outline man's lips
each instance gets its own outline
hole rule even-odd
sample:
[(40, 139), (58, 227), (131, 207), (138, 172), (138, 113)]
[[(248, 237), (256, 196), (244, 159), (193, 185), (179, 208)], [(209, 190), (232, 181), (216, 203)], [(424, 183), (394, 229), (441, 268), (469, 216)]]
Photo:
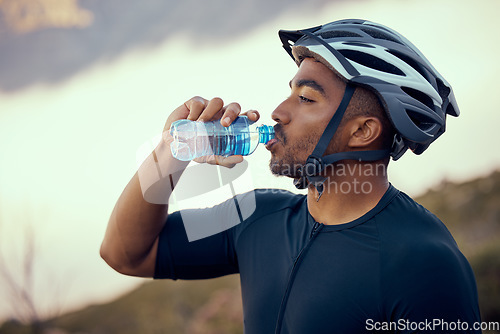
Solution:
[(269, 150), (270, 151), (274, 145), (280, 142), (284, 143), (285, 141), (282, 125), (279, 123), (274, 126), (274, 130), (275, 134), (274, 138), (268, 141), (265, 146), (266, 146), (267, 150)]
[(278, 139), (274, 138), (270, 140), (266, 143), (266, 145), (265, 146), (267, 150), (271, 150), (272, 146), (276, 144), (278, 141)]

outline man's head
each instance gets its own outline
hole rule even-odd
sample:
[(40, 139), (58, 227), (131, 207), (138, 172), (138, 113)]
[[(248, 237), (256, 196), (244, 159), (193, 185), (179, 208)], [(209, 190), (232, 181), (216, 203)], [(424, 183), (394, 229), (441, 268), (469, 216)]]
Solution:
[[(327, 166), (340, 160), (351, 159), (362, 161), (374, 161), (390, 155), (396, 161), (409, 147), (415, 154), (420, 154), (438, 137), (444, 132), (446, 114), (458, 117), (459, 111), (450, 86), (413, 44), (396, 32), (384, 26), (364, 20), (343, 20), (312, 28), (295, 31), (279, 31), (285, 49), (299, 65), (299, 73), (304, 63), (311, 63), (310, 59), (322, 64), (334, 81), (340, 81), (347, 85), (341, 104), (337, 98), (331, 105), (330, 116), (335, 115), (329, 122), (325, 119), (321, 126), (308, 130), (301, 143), (296, 142), (294, 148), (287, 154), (289, 158), (281, 161), (273, 156), (272, 168), (275, 173), (280, 169), (283, 175), (283, 162), (305, 163), (303, 155), (311, 152), (304, 167), (295, 169), (289, 176), (300, 174), (310, 180)], [(371, 134), (370, 140), (360, 141), (360, 134)], [(287, 115), (282, 112), (277, 128), (279, 138), (282, 118)], [(355, 128), (367, 130), (354, 136)], [(315, 146), (313, 138), (318, 138), (318, 133), (322, 139)], [(352, 85), (357, 89), (353, 95)], [(345, 134), (353, 139), (343, 138)], [(292, 97), (295, 89), (292, 85)], [(330, 152), (335, 154), (324, 156)]]
[[(275, 127), (276, 135), (278, 142), (270, 148), (273, 153), (270, 164), (271, 171), (275, 174), (288, 176), (296, 178), (300, 176), (300, 170), (307, 158), (313, 151), (328, 123), (339, 106), (346, 87), (346, 82), (335, 73), (314, 58), (307, 57), (302, 59), (295, 77), (290, 81), (291, 95), (276, 108), (272, 115), (273, 119), (278, 123)], [(333, 138), (325, 151), (325, 155), (349, 151), (390, 149), (394, 132), (381, 104), (375, 94), (359, 85), (356, 90), (347, 108), (340, 124)]]
[(396, 130), (396, 135), (391, 155), (396, 161), (409, 147), (415, 154), (420, 154), (445, 131), (445, 115), (458, 116), (459, 112), (451, 87), (414, 45), (397, 32), (379, 24), (363, 20), (350, 20), (337, 21), (309, 29), (293, 31), (280, 31), (279, 34), (285, 49), (299, 65), (304, 57), (312, 57), (325, 65), (349, 83), (366, 88), (378, 96), (387, 115)]

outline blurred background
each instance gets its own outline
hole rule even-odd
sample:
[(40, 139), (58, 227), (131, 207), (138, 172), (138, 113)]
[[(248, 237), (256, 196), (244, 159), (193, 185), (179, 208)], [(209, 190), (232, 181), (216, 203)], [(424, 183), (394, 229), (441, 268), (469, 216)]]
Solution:
[[(496, 78), (500, 76), (497, 14), (500, 9), (499, 0), (354, 0), (199, 1), (195, 0), (0, 0), (0, 325), (0, 333), (242, 333), (242, 321), (237, 276), (202, 282), (158, 282), (121, 276), (105, 265), (98, 253), (109, 215), (120, 193), (137, 168), (144, 150), (161, 131), (168, 114), (193, 95), (239, 102), (244, 110), (259, 109), (262, 122), (272, 125), (271, 112), (289, 93), (288, 83), (297, 67), (283, 50), (277, 35), (277, 30), (306, 28), (343, 18), (362, 18), (382, 23), (402, 33), (417, 46), (452, 85), (462, 113), (459, 118), (448, 118), (447, 132), (420, 157), (409, 153), (390, 165), (389, 176), (394, 186), (417, 198), (447, 224), (476, 273), (483, 320), (500, 322), (500, 158), (497, 131), (500, 118)], [(268, 171), (269, 152), (260, 147), (248, 160), (253, 187), (277, 187), (296, 191), (289, 180), (273, 177)], [(195, 199), (201, 208), (225, 198), (208, 194)]]

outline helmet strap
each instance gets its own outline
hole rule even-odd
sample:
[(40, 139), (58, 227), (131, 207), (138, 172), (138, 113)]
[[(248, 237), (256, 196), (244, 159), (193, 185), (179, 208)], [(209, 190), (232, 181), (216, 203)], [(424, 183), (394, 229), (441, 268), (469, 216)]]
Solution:
[(294, 180), (294, 185), (299, 189), (306, 189), (309, 183), (314, 185), (318, 193), (317, 202), (325, 190), (324, 184), (327, 178), (319, 175), (324, 171), (326, 166), (331, 165), (341, 160), (375, 161), (385, 158), (390, 154), (390, 150), (353, 151), (336, 153), (322, 157), (339, 126), (355, 90), (355, 86), (348, 83), (345, 90), (343, 97), (336, 111), (330, 120), (311, 155), (307, 158), (306, 162), (301, 168), (301, 177)]

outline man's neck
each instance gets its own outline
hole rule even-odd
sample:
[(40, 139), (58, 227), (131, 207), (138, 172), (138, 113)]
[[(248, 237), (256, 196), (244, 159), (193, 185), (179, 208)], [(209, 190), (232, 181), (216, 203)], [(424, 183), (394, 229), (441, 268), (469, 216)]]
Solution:
[(318, 201), (319, 193), (313, 185), (309, 185), (307, 197), (308, 209), (313, 218), (318, 222), (328, 225), (336, 225), (350, 222), (362, 216), (375, 207), (389, 187), (385, 166), (369, 163), (352, 162), (348, 163), (340, 164), (334, 167), (324, 184), (324, 191)]

